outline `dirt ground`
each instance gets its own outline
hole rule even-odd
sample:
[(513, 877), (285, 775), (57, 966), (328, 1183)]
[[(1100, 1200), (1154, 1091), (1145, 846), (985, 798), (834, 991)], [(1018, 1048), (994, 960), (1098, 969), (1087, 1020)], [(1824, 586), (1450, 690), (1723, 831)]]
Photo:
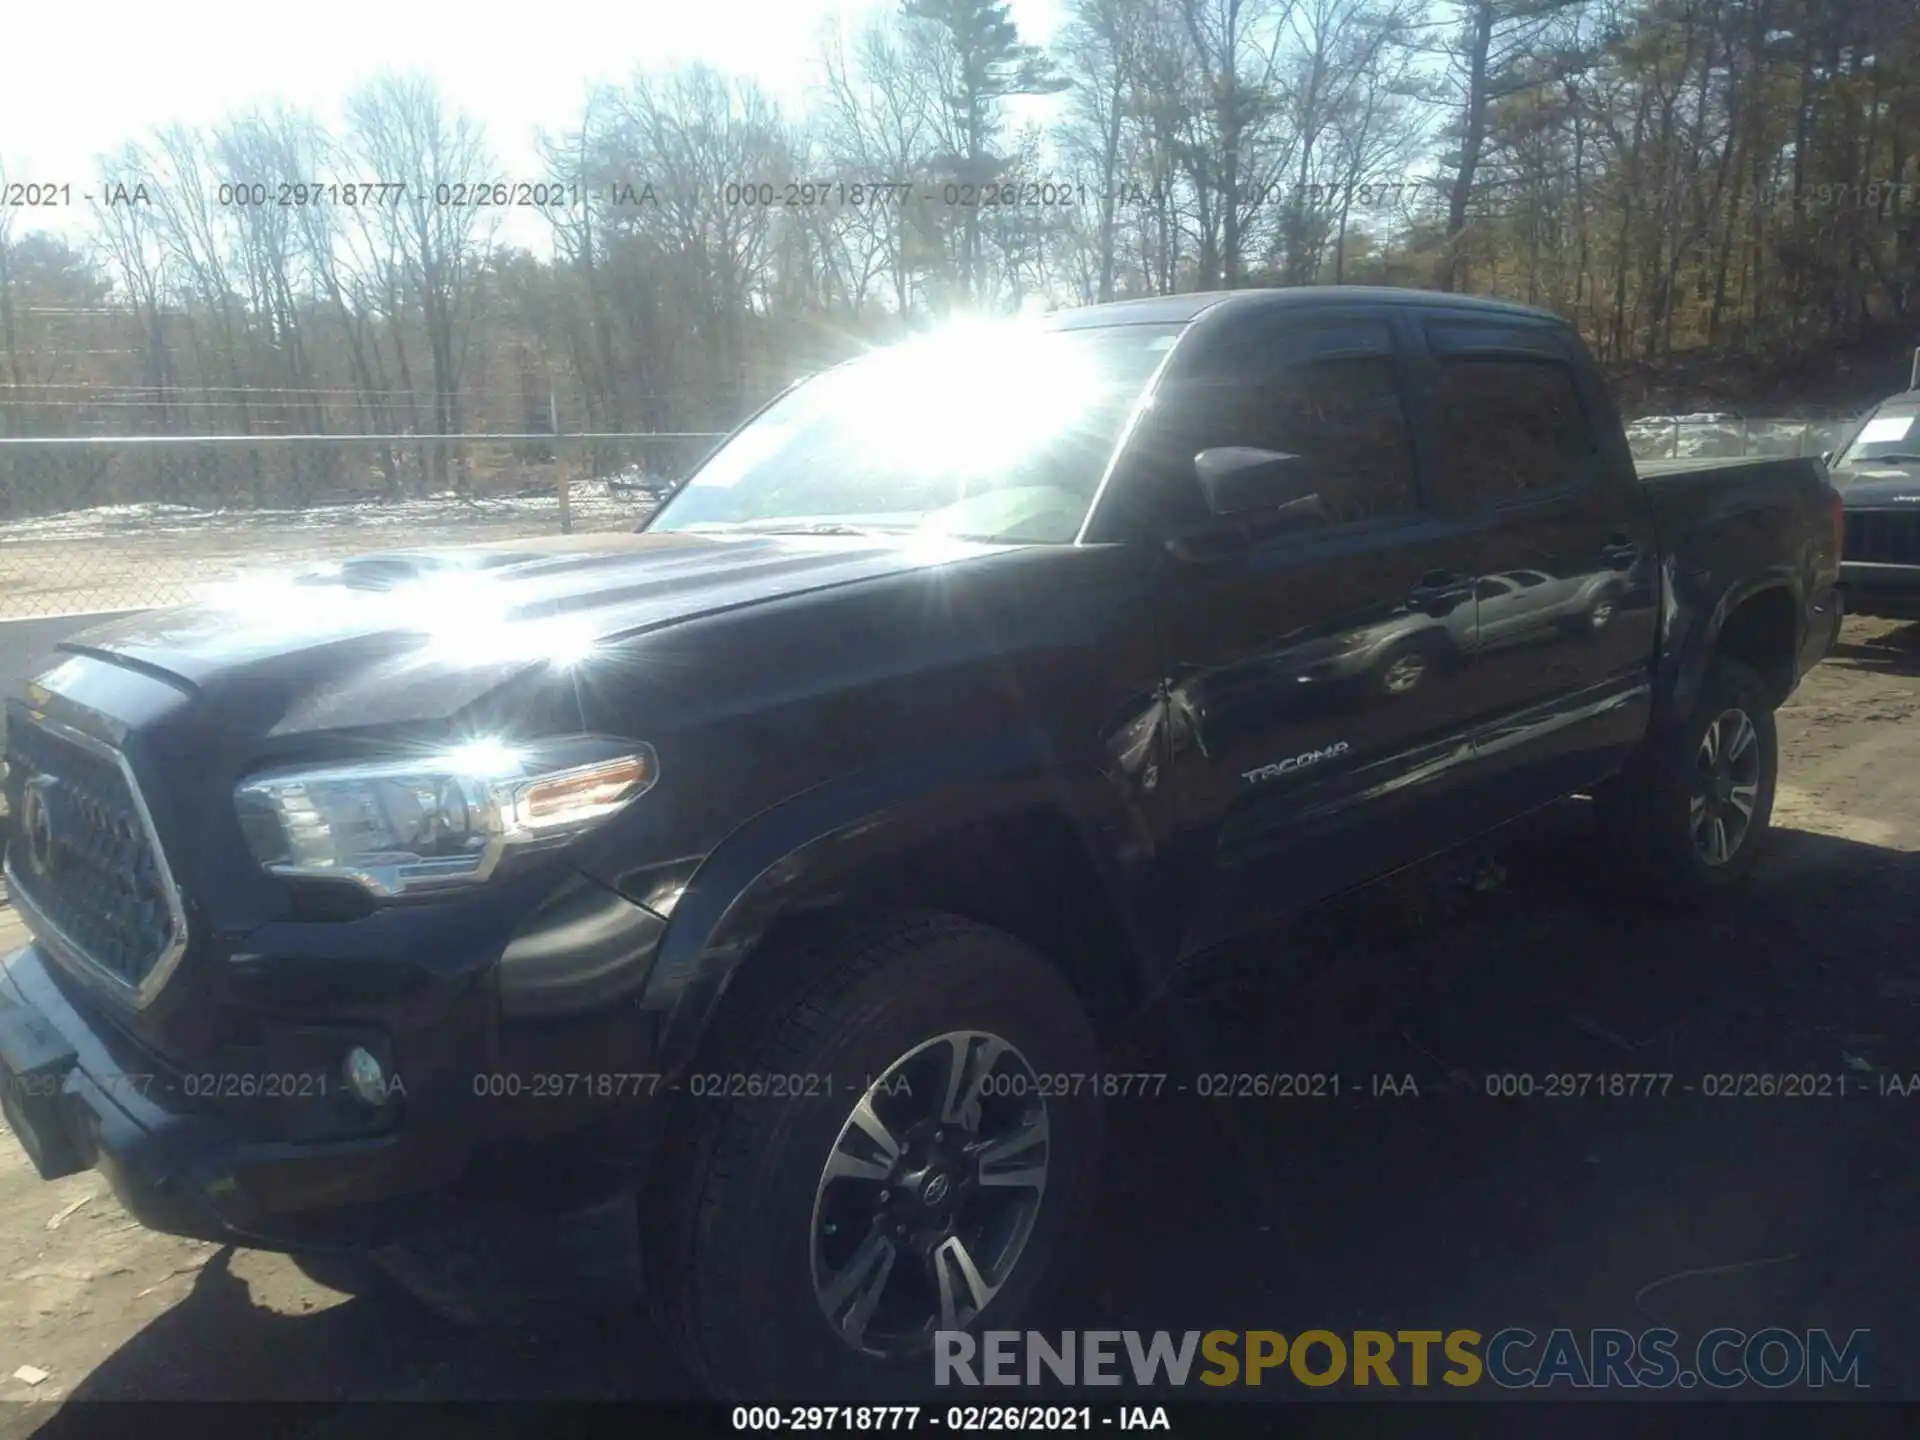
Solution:
[[(1919, 1099), (1881, 1098), (1875, 1079), (1920, 1070), (1920, 628), (1859, 620), (1780, 716), (1784, 756), (1775, 841), (1749, 898), (1722, 919), (1627, 906), (1594, 879), (1595, 858), (1576, 802), (1501, 843), (1468, 884), (1431, 876), (1374, 888), (1208, 968), (1178, 1000), (1116, 1041), (1111, 1068), (1168, 1071), (1319, 1071), (1412, 1075), (1419, 1097), (1207, 1102), (1187, 1096), (1115, 1102), (1108, 1191), (1048, 1328), (1529, 1328), (1672, 1325), (1690, 1337), (1711, 1326), (1872, 1329), (1875, 1396), (1920, 1396), (1912, 1264), (1920, 1236)], [(0, 1403), (0, 1438), (32, 1433), (73, 1398), (404, 1398), (669, 1397), (688, 1393), (640, 1318), (537, 1331), (460, 1332), (386, 1292), (353, 1298), (311, 1283), (282, 1258), (166, 1239), (133, 1226), (93, 1174), (42, 1184), (10, 1137), (0, 1148)], [(1486, 1096), (1488, 1072), (1671, 1072), (1666, 1099), (1502, 1100)], [(1724, 1071), (1846, 1074), (1855, 1084), (1847, 1099), (1708, 1099), (1695, 1082)]]

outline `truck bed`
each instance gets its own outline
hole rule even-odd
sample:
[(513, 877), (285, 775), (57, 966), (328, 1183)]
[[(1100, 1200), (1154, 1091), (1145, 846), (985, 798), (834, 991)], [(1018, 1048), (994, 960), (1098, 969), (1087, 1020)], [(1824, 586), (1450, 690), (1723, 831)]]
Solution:
[(1635, 461), (1635, 472), (1643, 479), (1665, 478), (1696, 472), (1720, 476), (1729, 471), (1751, 468), (1758, 479), (1778, 470), (1783, 478), (1788, 474), (1825, 478), (1825, 464), (1818, 456), (1744, 456), (1685, 459)]

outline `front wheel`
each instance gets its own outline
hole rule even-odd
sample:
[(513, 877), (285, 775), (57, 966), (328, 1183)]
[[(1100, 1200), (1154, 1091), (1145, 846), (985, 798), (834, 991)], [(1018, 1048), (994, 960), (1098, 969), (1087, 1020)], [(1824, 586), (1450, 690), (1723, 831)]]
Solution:
[(1403, 642), (1375, 665), (1372, 682), (1376, 692), (1388, 697), (1408, 695), (1428, 684), (1445, 669), (1446, 657), (1441, 647), (1427, 638)]
[(1061, 975), (1039, 955), (1009, 935), (946, 916), (912, 916), (879, 922), (842, 941), (778, 947), (753, 959), (740, 983), (757, 987), (728, 1018), (720, 1057), (699, 1067), (720, 1093), (688, 1101), (686, 1132), (650, 1206), (656, 1304), (685, 1361), (711, 1388), (734, 1399), (906, 1394), (931, 1388), (937, 1331), (1017, 1328), (1092, 1200), (1101, 1134), (1094, 1042), (1085, 1015)]

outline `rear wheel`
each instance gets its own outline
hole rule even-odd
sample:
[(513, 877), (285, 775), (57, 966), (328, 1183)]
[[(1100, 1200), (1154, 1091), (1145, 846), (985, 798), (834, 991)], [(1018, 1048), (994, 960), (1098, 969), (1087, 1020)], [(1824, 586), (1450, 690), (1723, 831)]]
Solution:
[(1769, 826), (1777, 780), (1778, 752), (1773, 710), (1760, 677), (1750, 667), (1728, 658), (1713, 661), (1687, 721), (1654, 740), (1627, 772), (1597, 796), (1603, 825), (1612, 833), (1642, 887), (1675, 898), (1707, 896), (1728, 892), (1744, 881), (1759, 858)]
[[(685, 1129), (648, 1209), (652, 1293), (683, 1360), (712, 1388), (735, 1399), (907, 1393), (931, 1389), (936, 1331), (1017, 1328), (1092, 1198), (1100, 1139), (1099, 1099), (1088, 1088), (1061, 1080), (1095, 1070), (1093, 1035), (1071, 989), (1042, 957), (1011, 936), (947, 916), (887, 919), (837, 943), (785, 946), (752, 962), (767, 981), (725, 1020), (724, 1055), (700, 1066), (723, 1094), (689, 1101)], [(777, 1082), (781, 1093), (755, 1098), (755, 1075)]]

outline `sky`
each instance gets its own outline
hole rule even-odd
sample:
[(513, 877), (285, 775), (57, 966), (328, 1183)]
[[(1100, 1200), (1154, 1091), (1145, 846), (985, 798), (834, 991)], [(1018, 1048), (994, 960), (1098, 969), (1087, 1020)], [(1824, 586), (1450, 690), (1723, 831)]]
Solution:
[[(337, 122), (341, 97), (383, 70), (428, 72), (451, 100), (486, 122), (503, 180), (540, 179), (532, 140), (537, 126), (559, 131), (576, 122), (590, 85), (627, 80), (636, 70), (696, 59), (757, 80), (786, 107), (799, 108), (816, 78), (821, 26), (836, 16), (853, 26), (896, 0), (434, 0), (90, 0), (14, 0), (0, 4), (0, 167), (8, 180), (73, 185), (76, 211), (105, 176), (97, 158), (165, 123), (207, 124), (249, 106), (283, 101)], [(1060, 0), (1011, 0), (1011, 14), (1026, 40), (1044, 43), (1060, 22)], [(50, 212), (35, 210), (20, 218), (24, 229), (48, 223)], [(71, 230), (77, 213), (47, 227)]]

